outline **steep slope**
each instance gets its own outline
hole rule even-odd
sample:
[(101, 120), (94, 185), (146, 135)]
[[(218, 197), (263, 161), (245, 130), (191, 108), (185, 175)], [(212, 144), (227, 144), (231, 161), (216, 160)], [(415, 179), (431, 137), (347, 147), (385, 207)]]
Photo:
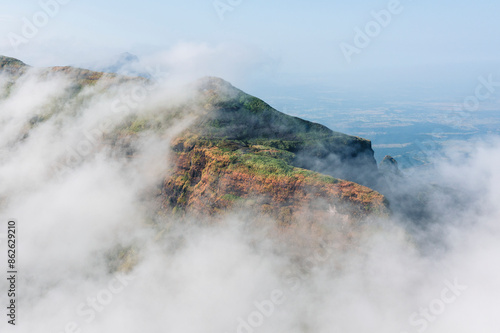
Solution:
[(308, 170), (294, 167), (290, 163), (294, 154), (268, 146), (248, 144), (233, 140), (206, 140), (185, 141), (181, 137), (173, 142), (177, 154), (173, 162), (175, 172), (165, 180), (162, 190), (162, 208), (176, 212), (193, 212), (202, 215), (212, 215), (223, 212), (230, 208), (246, 208), (272, 217), (285, 224), (289, 224), (295, 221), (321, 219), (337, 211), (353, 219), (359, 219), (371, 214), (386, 214), (387, 210), (385, 198), (380, 194), (356, 183), (338, 179)]
[(250, 144), (261, 144), (293, 153), (292, 165), (370, 186), (374, 184), (379, 174), (370, 141), (360, 138), (332, 131), (325, 126), (281, 113), (259, 99), (244, 93), (223, 80), (216, 78), (204, 78), (197, 83), (197, 88), (204, 104), (203, 106), (208, 112), (192, 127), (191, 132), (201, 138), (211, 139), (216, 138), (223, 138), (233, 140), (240, 140)]

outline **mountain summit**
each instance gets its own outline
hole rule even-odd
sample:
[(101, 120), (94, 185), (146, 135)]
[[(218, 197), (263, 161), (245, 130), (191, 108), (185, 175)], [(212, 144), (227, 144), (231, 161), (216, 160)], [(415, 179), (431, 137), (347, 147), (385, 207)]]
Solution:
[(29, 66), (27, 65), (23, 62), (17, 59), (4, 56), (0, 56), (0, 73), (2, 73), (6, 74), (10, 76), (15, 75), (20, 75), (24, 73)]
[(294, 154), (291, 162), (293, 166), (312, 170), (336, 177), (357, 182), (366, 185), (371, 185), (378, 171), (370, 141), (360, 138), (333, 131), (322, 125), (284, 114), (276, 110), (263, 101), (241, 91), (222, 79), (211, 77), (207, 77), (198, 81), (196, 86), (208, 112), (192, 129), (202, 138), (212, 138), (238, 140), (253, 144), (264, 144), (273, 148), (282, 150)]

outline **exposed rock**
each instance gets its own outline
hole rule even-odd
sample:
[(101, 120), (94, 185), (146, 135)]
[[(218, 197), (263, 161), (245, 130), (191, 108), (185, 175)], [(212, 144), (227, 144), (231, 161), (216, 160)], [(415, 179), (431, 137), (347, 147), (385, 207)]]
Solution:
[(396, 175), (400, 175), (401, 173), (398, 166), (398, 162), (392, 157), (388, 155), (386, 155), (381, 163), (379, 167), (380, 171)]
[(260, 145), (247, 145), (231, 141), (208, 142), (198, 141), (194, 147), (179, 139), (174, 144), (178, 149), (175, 160), (175, 173), (166, 179), (161, 193), (163, 208), (168, 211), (196, 213), (202, 215), (213, 215), (237, 207), (248, 208), (270, 216), (285, 224), (292, 223), (297, 220), (319, 219), (333, 213), (346, 214), (353, 219), (360, 219), (374, 213), (380, 215), (388, 213), (384, 196), (368, 188), (355, 183), (338, 179), (307, 170), (294, 167), (286, 162), (286, 152)]

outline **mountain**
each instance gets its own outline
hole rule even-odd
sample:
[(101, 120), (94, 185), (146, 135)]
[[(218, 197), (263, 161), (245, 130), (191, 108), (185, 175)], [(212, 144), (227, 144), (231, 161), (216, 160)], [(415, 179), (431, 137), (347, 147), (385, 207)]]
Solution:
[(245, 93), (219, 78), (208, 77), (198, 81), (195, 85), (199, 102), (204, 111), (192, 125), (173, 142), (173, 148), (177, 155), (176, 166), (174, 176), (166, 180), (163, 188), (164, 206), (176, 209), (215, 213), (236, 205), (258, 207), (258, 211), (265, 212), (282, 221), (289, 220), (306, 212), (328, 212), (331, 206), (342, 206), (353, 216), (360, 216), (375, 211), (380, 212), (385, 210), (385, 200), (382, 195), (353, 181), (366, 181), (378, 173), (369, 141), (335, 132), (321, 125), (281, 113), (259, 99)]
[(123, 52), (123, 53), (115, 55), (111, 57), (99, 60), (86, 63), (82, 63), (73, 67), (80, 67), (88, 69), (94, 71), (98, 72), (111, 73), (128, 76), (137, 76), (150, 79), (151, 75), (140, 61), (139, 57), (135, 55), (128, 52)]
[(137, 56), (127, 52), (125, 52), (112, 59), (112, 63), (101, 71), (108, 72), (118, 73), (125, 70), (129, 67), (139, 62), (139, 58)]
[(311, 170), (369, 185), (372, 177), (377, 173), (377, 167), (370, 141), (360, 138), (332, 131), (325, 126), (287, 115), (274, 109), (266, 103), (235, 88), (223, 80), (215, 78), (204, 78), (198, 82), (197, 87), (199, 94), (203, 96), (210, 111), (195, 127), (194, 132), (199, 133), (204, 138), (224, 138), (234, 140), (243, 140), (253, 144), (263, 144), (295, 154), (291, 162), (294, 166)]
[[(240, 90), (220, 78), (206, 77), (184, 88), (190, 97), (174, 105), (157, 105), (151, 110), (139, 110), (123, 116), (101, 139), (103, 144), (118, 152), (123, 152), (127, 159), (132, 160), (142, 152), (133, 145), (139, 138), (150, 135), (167, 136), (173, 127), (184, 119), (189, 119), (189, 125), (169, 143), (172, 151), (170, 165), (164, 167), (171, 172), (158, 186), (158, 191), (151, 189), (151, 201), (158, 203), (158, 214), (186, 214), (213, 215), (233, 209), (244, 209), (273, 218), (284, 224), (326, 216), (346, 216), (353, 219), (359, 219), (374, 213), (379, 215), (388, 213), (387, 201), (384, 196), (366, 186), (374, 183), (379, 175), (370, 141), (332, 131), (324, 126), (279, 112), (263, 101)], [(35, 70), (35, 74), (50, 80), (52, 74), (62, 75), (74, 83), (65, 98), (83, 104), (90, 94), (82, 89), (99, 84), (96, 94), (103, 94), (122, 84), (150, 85), (146, 79), (92, 71), (71, 67), (53, 67)], [(28, 71), (29, 67), (16, 59), (1, 58), (2, 71), (12, 75), (13, 84)], [(60, 106), (50, 106), (50, 112), (34, 120), (23, 137), (27, 136), (34, 123), (43, 123), (68, 106), (66, 101)]]
[(388, 155), (386, 155), (380, 164), (379, 168), (381, 172), (391, 175), (401, 175), (401, 173), (399, 169), (398, 163), (392, 156)]
[(145, 79), (141, 77), (131, 77), (109, 73), (95, 71), (69, 66), (57, 66), (45, 68), (34, 68), (19, 60), (10, 57), (0, 56), (0, 73), (5, 74), (11, 81), (12, 84), (25, 74), (27, 74), (30, 69), (34, 71), (39, 78), (46, 78), (51, 75), (60, 74), (68, 78), (73, 82), (73, 86), (77, 86), (81, 88), (98, 82), (103, 82), (109, 85), (114, 84), (119, 84), (124, 82), (133, 81), (143, 82)]
[(14, 76), (18, 76), (23, 74), (29, 67), (28, 65), (17, 59), (12, 58), (3, 56), (0, 56), (0, 72), (7, 75), (11, 77)]
[(124, 52), (112, 58), (105, 63), (98, 65), (90, 66), (93, 70), (102, 72), (119, 74), (129, 76), (137, 76), (146, 78), (151, 79), (151, 74), (147, 72), (141, 64), (139, 57), (135, 55), (128, 52)]

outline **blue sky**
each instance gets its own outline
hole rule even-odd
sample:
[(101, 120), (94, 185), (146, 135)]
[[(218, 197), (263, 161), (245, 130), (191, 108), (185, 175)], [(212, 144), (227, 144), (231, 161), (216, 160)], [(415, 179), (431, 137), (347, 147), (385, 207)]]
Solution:
[[(56, 14), (40, 27), (37, 33), (15, 49), (9, 39), (15, 34), (22, 37), (23, 18), (33, 21), (33, 16), (43, 10), (41, 4), (57, 0), (3, 2), (1, 7), (0, 24), (0, 54), (17, 57), (33, 65), (43, 66), (87, 63), (128, 51), (142, 57), (167, 53), (180, 45), (190, 45), (193, 52), (201, 49), (212, 58), (204, 63), (203, 55), (195, 56), (193, 62), (201, 58), (205, 65), (200, 67), (200, 74), (225, 75), (229, 79), (245, 85), (250, 76), (254, 82), (264, 81), (279, 84), (303, 83), (308, 84), (330, 84), (340, 86), (390, 86), (411, 85), (417, 82), (441, 87), (460, 83), (472, 85), (478, 76), (498, 72), (500, 49), (500, 2), (491, 0), (473, 1), (460, 1), (401, 0), (398, 6), (400, 12), (392, 15), (387, 25), (374, 32), (367, 47), (361, 48), (347, 60), (339, 45), (356, 46), (354, 40), (356, 26), (366, 33), (366, 25), (375, 20), (372, 13), (389, 9), (391, 1), (307, 1), (222, 0), (217, 3), (232, 9), (224, 12), (222, 21), (215, 8), (213, 0), (165, 1), (144, 0), (140, 1), (126, 0), (73, 0), (59, 7)], [(228, 63), (228, 71), (220, 70)]]

